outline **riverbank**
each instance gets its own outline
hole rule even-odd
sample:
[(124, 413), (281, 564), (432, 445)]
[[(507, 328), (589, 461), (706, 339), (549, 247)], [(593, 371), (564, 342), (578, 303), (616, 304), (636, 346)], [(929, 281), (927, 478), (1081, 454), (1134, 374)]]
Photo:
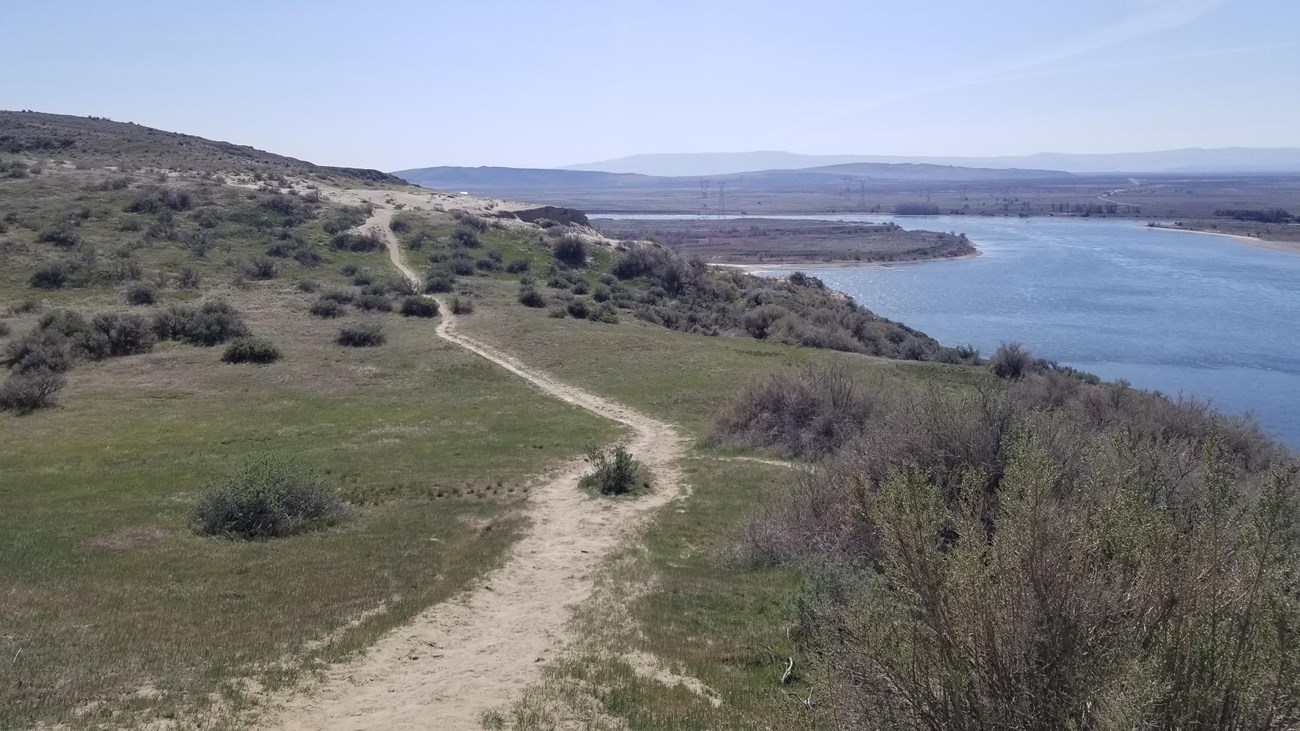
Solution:
[(1164, 225), (1148, 225), (1147, 228), (1151, 230), (1179, 232), (1224, 237), (1252, 246), (1295, 254), (1300, 254), (1300, 241), (1282, 241), (1262, 238), (1240, 234), (1180, 226)]
[(687, 257), (697, 257), (707, 263), (778, 267), (822, 267), (828, 264), (854, 266), (959, 258), (976, 253), (976, 248), (964, 234), (904, 228), (894, 221), (885, 222), (751, 217), (742, 219), (611, 219), (592, 216), (592, 225), (608, 238), (638, 240), (645, 239), (660, 243)]
[(760, 264), (740, 262), (708, 262), (711, 266), (741, 269), (747, 273), (757, 274), (765, 272), (797, 270), (837, 270), (841, 269), (874, 270), (885, 270), (898, 268), (902, 265), (911, 265), (947, 262), (971, 259), (981, 256), (983, 252), (977, 249), (973, 252), (957, 256), (880, 262), (843, 261), (813, 262), (805, 260), (781, 262), (765, 262)]

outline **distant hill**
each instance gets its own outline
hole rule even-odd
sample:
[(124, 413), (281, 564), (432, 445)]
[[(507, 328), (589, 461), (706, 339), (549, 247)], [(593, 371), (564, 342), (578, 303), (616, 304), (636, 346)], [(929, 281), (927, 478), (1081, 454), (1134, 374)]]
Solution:
[(705, 181), (752, 189), (774, 191), (793, 189), (840, 187), (847, 181), (854, 185), (861, 183), (938, 182), (983, 182), (1017, 180), (1039, 180), (1069, 177), (1068, 173), (1049, 170), (983, 169), (927, 164), (851, 163), (794, 170), (775, 169), (711, 176), (655, 176), (629, 173), (497, 167), (433, 167), (398, 171), (393, 174), (414, 184), (437, 189), (456, 190), (492, 195), (506, 195), (533, 190), (694, 189)]
[(562, 169), (670, 176), (715, 176), (759, 170), (789, 170), (859, 163), (884, 164), (922, 164), (991, 169), (1046, 169), (1082, 173), (1300, 173), (1300, 148), (1256, 148), (1234, 147), (1214, 149), (1186, 149), (1152, 152), (1101, 154), (1042, 153), (1028, 156), (970, 157), (831, 155), (808, 155), (775, 151), (732, 153), (676, 153), (635, 155), (618, 159), (567, 166)]
[(25, 111), (0, 111), (0, 154), (54, 158), (97, 167), (127, 165), (133, 168), (154, 167), (162, 169), (216, 172), (233, 170), (282, 174), (341, 176), (377, 182), (402, 182), (390, 175), (377, 170), (322, 166), (245, 146), (95, 117), (81, 117)]

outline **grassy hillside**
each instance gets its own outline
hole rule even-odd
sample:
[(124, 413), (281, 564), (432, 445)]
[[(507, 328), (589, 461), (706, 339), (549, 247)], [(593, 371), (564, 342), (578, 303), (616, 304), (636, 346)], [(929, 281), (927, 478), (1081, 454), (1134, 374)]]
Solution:
[[(1005, 520), (1000, 490), (1047, 483), (1021, 477), (1050, 461), (1060, 478), (1038, 524), (1051, 558), (1099, 539), (1070, 509), (1129, 520), (1104, 537), (1129, 553), (1076, 550), (1071, 555), (1125, 557), (1106, 570), (1187, 577), (1167, 594), (1184, 603), (1207, 588), (1160, 547), (1187, 549), (1233, 613), (1258, 597), (1275, 621), (1248, 624), (1249, 647), (1221, 678), (1241, 678), (1249, 690), (1224, 696), (1221, 683), (1182, 682), (1187, 695), (1159, 707), (1192, 708), (1186, 698), (1229, 698), (1266, 713), (1268, 684), (1253, 667), (1286, 668), (1294, 648), (1273, 652), (1295, 614), (1294, 578), (1275, 568), (1294, 551), (1294, 525), (1278, 518), (1291, 503), (1292, 458), (1245, 424), (1121, 386), (1103, 385), (1008, 347), (988, 361), (867, 311), (808, 276), (768, 279), (713, 269), (649, 242), (611, 240), (586, 227), (498, 215), (500, 203), (406, 187), (364, 172), (330, 170), (250, 150), (96, 120), (68, 122), (69, 144), (36, 124), (0, 163), (0, 357), (9, 371), (0, 387), (0, 597), (0, 727), (244, 726), (273, 698), (456, 593), (501, 561), (527, 522), (529, 493), (547, 470), (623, 433), (615, 424), (553, 398), (433, 333), (441, 312), (397, 276), (370, 222), (385, 222), (429, 290), (457, 315), (457, 329), (560, 379), (676, 424), (692, 446), (681, 466), (689, 488), (621, 550), (602, 558), (598, 593), (577, 610), (572, 645), (516, 701), (483, 716), (486, 728), (746, 729), (833, 726), (841, 719), (885, 718), (916, 729), (905, 703), (860, 679), (867, 660), (901, 662), (929, 651), (903, 579), (870, 593), (874, 575), (906, 569), (876, 536), (885, 518), (908, 518), (906, 495), (929, 496), (915, 555), (942, 566), (951, 525)], [(206, 490), (261, 456), (287, 459), (346, 508), (272, 540), (205, 534), (197, 509)], [(1018, 573), (939, 575), (952, 596), (973, 598), (953, 632), (992, 616), (1015, 643), (1041, 640), (973, 576), (1004, 582)], [(978, 688), (979, 712), (992, 719), (1047, 676), (1037, 670)], [(1179, 614), (1215, 643), (1190, 645), (1161, 634), (1167, 667), (1222, 651), (1225, 634), (1196, 612)], [(1101, 575), (1057, 562), (1086, 607), (1111, 606)], [(1126, 701), (1107, 704), (1105, 718), (1197, 719)], [(904, 626), (914, 639), (903, 644), (842, 642), (858, 630), (887, 638), (889, 626)], [(968, 681), (965, 657), (932, 667), (946, 690)], [(1240, 581), (1254, 564), (1272, 578), (1264, 594)], [(983, 479), (987, 502), (949, 500)], [(1162, 679), (1122, 697), (1158, 700)], [(1051, 719), (1093, 718), (1062, 701)], [(1044, 627), (1060, 627), (1045, 606), (1028, 604)], [(1216, 535), (1232, 538), (1232, 562), (1221, 560)], [(230, 362), (238, 352), (269, 354), (265, 363)], [(1138, 544), (1119, 540), (1150, 534), (1171, 540)], [(1114, 661), (1098, 677), (1126, 679)], [(1090, 678), (1071, 654), (1071, 678)], [(1047, 454), (1031, 465), (1021, 444)], [(915, 655), (871, 655), (887, 645)], [(1129, 635), (1105, 650), (1142, 645)], [(1250, 525), (1278, 531), (1253, 539)], [(1123, 495), (1118, 509), (1097, 497)]]

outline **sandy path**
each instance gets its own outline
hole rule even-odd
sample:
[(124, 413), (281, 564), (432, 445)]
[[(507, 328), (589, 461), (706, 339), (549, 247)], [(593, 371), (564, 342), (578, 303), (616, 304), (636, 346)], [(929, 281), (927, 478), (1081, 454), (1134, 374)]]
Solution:
[[(592, 499), (576, 488), (585, 467), (581, 462), (569, 463), (544, 478), (546, 483), (534, 492), (527, 511), (532, 525), (512, 550), (505, 565), (456, 598), (427, 610), (411, 623), (388, 634), (358, 660), (333, 667), (319, 686), (287, 701), (268, 728), (290, 730), (329, 729), (479, 729), (483, 712), (514, 700), (563, 644), (565, 627), (573, 607), (591, 595), (596, 563), (630, 533), (640, 519), (671, 500), (678, 492), (683, 443), (672, 426), (558, 380), (458, 331), (454, 318), (445, 306), (436, 334), (499, 365), (553, 396), (630, 427), (634, 434), (627, 447), (652, 471), (653, 491), (648, 495), (622, 500)], [(414, 281), (419, 279), (403, 262), (399, 245), (387, 227), (392, 211), (379, 208), (363, 228), (379, 227), (395, 266)]]

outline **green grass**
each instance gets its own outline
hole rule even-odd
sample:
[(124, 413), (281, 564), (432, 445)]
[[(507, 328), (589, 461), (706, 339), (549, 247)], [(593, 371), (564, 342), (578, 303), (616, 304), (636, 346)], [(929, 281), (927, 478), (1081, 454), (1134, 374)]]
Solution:
[(772, 343), (743, 337), (711, 337), (681, 333), (637, 321), (627, 312), (622, 313), (622, 322), (616, 325), (547, 317), (547, 310), (526, 308), (514, 303), (514, 288), (486, 282), (479, 287), (484, 296), (474, 314), (462, 320), (466, 331), (514, 354), (526, 362), (577, 385), (583, 386), (675, 423), (696, 436), (703, 436), (718, 412), (748, 379), (782, 369), (793, 369), (813, 360), (842, 363), (851, 370), (891, 369), (918, 381), (945, 387), (975, 383), (988, 377), (984, 370), (970, 367), (896, 360)]
[[(433, 323), (382, 315), (390, 342), (376, 349), (343, 349), (330, 342), (339, 323), (373, 318), (355, 315), (325, 323), (305, 314), (311, 296), (274, 283), (224, 292), (244, 312), (255, 334), (271, 339), (285, 353), (282, 361), (253, 369), (220, 364), (221, 349), (170, 345), (150, 354), (77, 366), (57, 408), (25, 417), (0, 416), (0, 537), (0, 627), (0, 728), (25, 727), (38, 721), (120, 725), (161, 713), (190, 717), (215, 703), (220, 713), (232, 713), (257, 696), (239, 692), (241, 678), (272, 687), (296, 681), (304, 670), (341, 657), (449, 595), (498, 562), (521, 526), (515, 510), (529, 492), (527, 476), (620, 433), (613, 424), (551, 399), (494, 366), (433, 336)], [(188, 523), (192, 500), (207, 480), (258, 453), (286, 453), (328, 475), (355, 507), (352, 519), (324, 532), (254, 543), (196, 537)]]
[(758, 464), (730, 462), (705, 457), (688, 459), (683, 469), (693, 491), (660, 513), (642, 534), (642, 545), (626, 547), (606, 562), (596, 599), (585, 604), (574, 623), (573, 636), (580, 638), (570, 654), (546, 669), (544, 680), (512, 705), (489, 714), (485, 726), (530, 731), (576, 725), (583, 728), (669, 731), (708, 729), (800, 728), (803, 706), (787, 693), (808, 694), (803, 682), (779, 683), (793, 649), (785, 631), (800, 579), (790, 569), (741, 567), (727, 561), (726, 550), (739, 525), (753, 514), (755, 503), (780, 489), (789, 480), (789, 469)]

